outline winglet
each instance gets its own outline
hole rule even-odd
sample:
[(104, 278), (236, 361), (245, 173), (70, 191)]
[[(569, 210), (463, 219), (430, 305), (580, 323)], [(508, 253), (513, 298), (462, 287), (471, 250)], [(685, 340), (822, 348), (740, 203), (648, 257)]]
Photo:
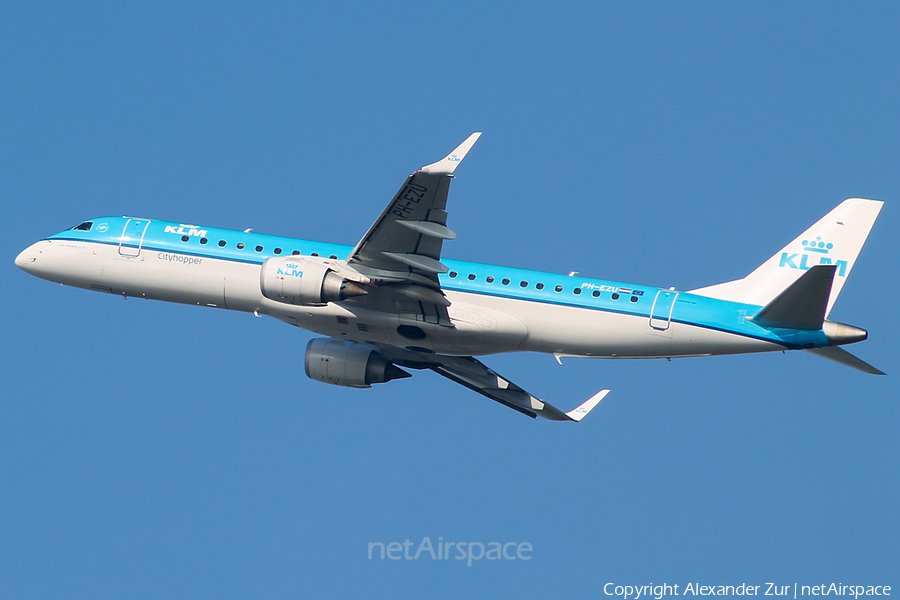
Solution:
[(610, 390), (606, 389), (599, 392), (578, 407), (564, 414), (572, 420), (578, 422), (582, 420), (587, 414), (603, 400)]
[(452, 174), (456, 168), (472, 147), (481, 135), (481, 132), (474, 132), (468, 138), (446, 157), (441, 160), (421, 168), (420, 172), (431, 174)]

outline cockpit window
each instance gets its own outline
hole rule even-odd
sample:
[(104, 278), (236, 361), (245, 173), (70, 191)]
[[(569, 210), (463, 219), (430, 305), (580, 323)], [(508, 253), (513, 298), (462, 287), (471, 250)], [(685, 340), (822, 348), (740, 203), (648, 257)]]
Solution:
[(92, 227), (93, 223), (91, 222), (84, 222), (80, 224), (73, 228), (73, 230), (84, 231), (90, 231)]

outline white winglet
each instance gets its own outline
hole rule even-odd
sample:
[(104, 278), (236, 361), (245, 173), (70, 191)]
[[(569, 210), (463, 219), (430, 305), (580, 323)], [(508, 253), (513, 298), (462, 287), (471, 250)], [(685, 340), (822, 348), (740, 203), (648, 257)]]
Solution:
[(421, 168), (420, 171), (424, 173), (435, 174), (452, 174), (456, 168), (478, 139), (481, 135), (481, 131), (472, 134), (452, 152), (448, 156), (441, 160)]
[(600, 403), (611, 390), (606, 389), (599, 392), (582, 404), (571, 411), (564, 413), (571, 419), (577, 422), (582, 420), (594, 407)]

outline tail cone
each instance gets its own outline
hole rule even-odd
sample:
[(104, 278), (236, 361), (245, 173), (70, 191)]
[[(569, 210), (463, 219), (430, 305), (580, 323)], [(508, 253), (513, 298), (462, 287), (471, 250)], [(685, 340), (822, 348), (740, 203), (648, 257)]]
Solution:
[(841, 323), (830, 321), (825, 321), (822, 330), (832, 346), (836, 346), (846, 344), (862, 341), (867, 339), (867, 331), (857, 327)]

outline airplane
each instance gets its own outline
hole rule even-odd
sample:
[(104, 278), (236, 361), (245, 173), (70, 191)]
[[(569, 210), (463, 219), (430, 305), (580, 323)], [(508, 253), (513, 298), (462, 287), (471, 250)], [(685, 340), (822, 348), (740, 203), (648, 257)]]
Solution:
[(446, 202), (453, 173), (481, 135), (475, 132), (446, 157), (411, 174), (358, 244), (350, 246), (135, 217), (98, 217), (34, 243), (17, 256), (15, 264), (28, 273), (58, 283), (101, 292), (267, 315), (326, 337), (311, 339), (305, 353), (305, 374), (319, 382), (357, 388), (412, 376), (405, 369), (432, 371), (529, 417), (580, 422), (610, 391), (605, 388), (571, 411), (563, 412), (490, 369), (474, 356), (521, 351), (548, 353), (556, 357), (677, 358), (801, 349), (870, 374), (884, 374), (840, 346), (867, 339), (866, 330), (827, 319), (884, 203), (880, 200), (847, 199), (743, 279), (686, 291), (499, 266), (442, 259), (443, 242), (457, 237), (447, 226)]

